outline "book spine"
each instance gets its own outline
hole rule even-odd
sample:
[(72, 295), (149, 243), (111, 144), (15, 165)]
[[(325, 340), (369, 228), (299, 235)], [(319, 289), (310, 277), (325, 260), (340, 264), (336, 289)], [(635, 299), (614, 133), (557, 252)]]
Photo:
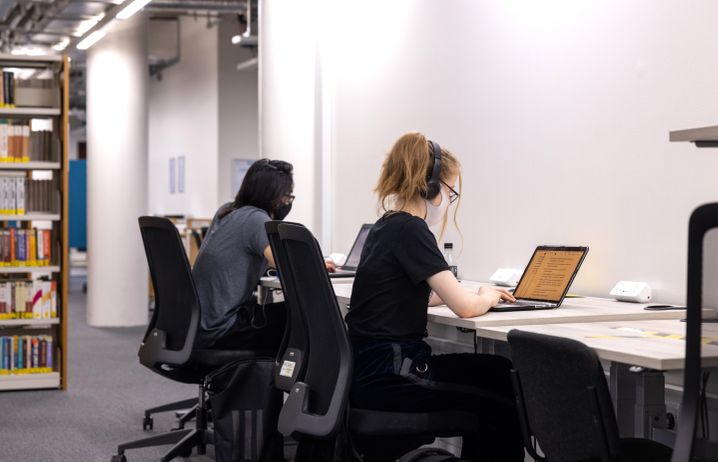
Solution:
[(34, 319), (42, 319), (42, 282), (36, 279), (32, 281), (32, 313)]
[(11, 227), (10, 232), (10, 264), (14, 266), (18, 265), (17, 264), (16, 251), (16, 229)]
[(51, 312), (51, 318), (58, 318), (57, 287), (57, 283), (54, 279), (50, 283)]
[(46, 350), (47, 350), (46, 355), (46, 367), (51, 369), (54, 367), (53, 354), (53, 340), (51, 336), (46, 336), (47, 347)]
[(38, 367), (42, 368), (46, 367), (47, 363), (47, 342), (44, 336), (42, 336), (39, 341), (39, 362)]
[(51, 230), (42, 230), (43, 234), (43, 254), (45, 265), (52, 265), (52, 251)]
[(39, 367), (39, 339), (35, 336), (34, 336), (31, 341), (32, 345), (31, 350), (31, 363), (33, 368)]
[(31, 266), (35, 266), (38, 264), (37, 255), (37, 244), (36, 239), (37, 233), (37, 229), (33, 228), (33, 229), (28, 230), (29, 239), (28, 240), (28, 255), (29, 255), (28, 259)]
[(52, 296), (51, 292), (52, 288), (50, 281), (43, 281), (41, 286), (42, 290), (42, 297), (41, 301), (42, 307), (42, 319), (48, 319), (52, 318)]
[(18, 177), (15, 179), (16, 199), (16, 213), (22, 215), (26, 213), (25, 206), (25, 177)]
[(19, 229), (16, 231), (17, 235), (17, 258), (19, 266), (25, 266), (27, 258), (26, 251), (27, 247), (26, 246), (26, 231), (22, 229)]
[(29, 146), (30, 136), (30, 129), (29, 125), (22, 126), (22, 162), (29, 162), (30, 158)]

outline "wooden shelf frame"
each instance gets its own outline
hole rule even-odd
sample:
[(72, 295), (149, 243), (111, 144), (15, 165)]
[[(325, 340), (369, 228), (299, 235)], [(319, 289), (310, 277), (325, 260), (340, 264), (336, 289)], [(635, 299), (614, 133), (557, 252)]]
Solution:
[(0, 66), (4, 68), (51, 68), (59, 83), (60, 107), (34, 107), (0, 108), (0, 118), (25, 120), (34, 118), (43, 119), (51, 119), (55, 136), (59, 137), (61, 147), (59, 160), (54, 162), (32, 161), (23, 163), (7, 162), (0, 162), (0, 171), (14, 171), (23, 172), (28, 175), (35, 170), (51, 170), (59, 180), (60, 212), (55, 214), (0, 215), (0, 223), (20, 221), (23, 227), (30, 227), (32, 221), (51, 221), (54, 239), (53, 250), (59, 249), (59, 255), (54, 256), (55, 265), (42, 267), (0, 267), (0, 274), (20, 274), (37, 275), (50, 274), (56, 282), (58, 318), (38, 320), (30, 319), (0, 320), (0, 330), (11, 329), (45, 329), (54, 337), (53, 373), (36, 374), (0, 375), (0, 390), (48, 389), (46, 388), (66, 389), (68, 384), (67, 369), (69, 265), (68, 232), (69, 112), (69, 72), (70, 62), (67, 56), (53, 56), (29, 57), (0, 54)]

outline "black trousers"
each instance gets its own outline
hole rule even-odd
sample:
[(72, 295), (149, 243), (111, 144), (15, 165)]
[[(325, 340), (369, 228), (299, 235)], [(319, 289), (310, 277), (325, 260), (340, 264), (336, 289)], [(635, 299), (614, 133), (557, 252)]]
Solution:
[(242, 307), (239, 312), (235, 323), (229, 331), (212, 345), (211, 349), (236, 350), (263, 350), (276, 352), (282, 340), (286, 324), (286, 310), (284, 302), (262, 305), (255, 304)]
[(357, 408), (409, 412), (427, 412), (445, 410), (457, 410), (474, 413), (476, 417), (476, 431), (463, 435), (462, 458), (474, 461), (495, 461), (499, 462), (524, 461), (524, 452), (510, 375), (511, 361), (500, 356), (480, 354), (454, 354), (432, 355), (430, 347), (423, 342), (353, 341), (355, 357), (355, 373), (350, 395), (352, 405)]

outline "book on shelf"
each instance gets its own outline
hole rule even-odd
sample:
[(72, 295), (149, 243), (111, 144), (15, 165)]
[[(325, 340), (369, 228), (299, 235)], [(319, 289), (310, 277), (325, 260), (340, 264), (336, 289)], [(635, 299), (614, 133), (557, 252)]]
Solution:
[(41, 279), (31, 280), (16, 280), (0, 281), (0, 320), (26, 319), (41, 320), (57, 319), (58, 315), (57, 308), (57, 284), (55, 280)]
[(1, 267), (5, 266), (26, 267), (38, 267), (49, 266), (53, 260), (52, 241), (52, 231), (49, 229), (44, 229), (32, 228), (28, 229), (16, 228), (5, 228), (0, 230), (0, 274), (2, 271)]
[(51, 335), (13, 335), (11, 336), (0, 336), (0, 375), (38, 373), (48, 373), (53, 371), (54, 362), (53, 339)]
[(0, 215), (23, 215), (27, 213), (47, 213), (51, 214), (58, 213), (59, 207), (59, 197), (55, 179), (29, 179), (21, 172), (4, 172), (0, 177)]
[(59, 158), (60, 146), (60, 141), (51, 130), (32, 130), (29, 121), (22, 121), (10, 119), (0, 119), (0, 163), (5, 163), (37, 161), (43, 161), (50, 162), (55, 161)]
[(0, 94), (0, 107), (5, 108), (15, 108), (15, 81), (14, 73), (3, 69), (2, 74), (2, 78), (0, 82), (1, 89)]

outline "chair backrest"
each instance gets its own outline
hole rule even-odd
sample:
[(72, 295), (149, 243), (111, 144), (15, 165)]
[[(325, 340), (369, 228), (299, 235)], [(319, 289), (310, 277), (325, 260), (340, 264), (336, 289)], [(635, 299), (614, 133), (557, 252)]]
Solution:
[(277, 359), (275, 363), (274, 380), (275, 385), (278, 389), (289, 392), (296, 380), (303, 377), (309, 347), (306, 335), (306, 323), (296, 298), (296, 287), (291, 273), (288, 268), (287, 257), (279, 236), (279, 225), (286, 222), (275, 220), (264, 223), (267, 233), (279, 278), (283, 291), (287, 316), (287, 322), (282, 342), (278, 350)]
[(703, 293), (704, 269), (705, 265), (704, 258), (706, 234), (718, 227), (718, 203), (709, 203), (700, 206), (693, 211), (689, 220), (688, 241), (688, 255), (686, 297), (687, 318), (686, 327), (685, 360), (683, 387), (684, 391), (678, 421), (676, 438), (672, 458), (672, 462), (680, 462), (692, 460), (697, 447), (695, 443), (698, 438), (697, 427), (699, 419), (701, 403), (701, 377), (703, 373), (701, 358)]
[[(281, 244), (285, 252), (284, 278), (289, 273), (292, 278), (297, 304), (306, 321), (307, 337), (309, 346), (305, 376), (294, 384), (280, 414), (279, 431), (286, 435), (305, 435), (319, 437), (330, 437), (340, 428), (347, 405), (348, 394), (352, 376), (353, 362), (350, 345), (345, 326), (335, 294), (327, 273), (318, 243), (306, 228), (298, 224), (280, 223), (278, 227)], [(292, 287), (286, 286), (291, 291)]]
[(180, 366), (188, 361), (192, 351), (199, 324), (200, 314), (200, 305), (189, 264), (182, 240), (174, 224), (167, 218), (142, 216), (138, 220), (155, 294), (155, 306), (153, 315), (138, 353), (141, 363), (163, 375), (163, 365)]
[[(518, 400), (524, 403), (529, 431), (536, 439), (547, 460), (554, 462), (612, 459), (617, 454), (619, 437), (616, 419), (602, 366), (595, 353), (582, 343), (568, 339), (513, 330), (508, 333), (512, 359), (520, 384)], [(520, 413), (524, 410), (519, 406)]]

